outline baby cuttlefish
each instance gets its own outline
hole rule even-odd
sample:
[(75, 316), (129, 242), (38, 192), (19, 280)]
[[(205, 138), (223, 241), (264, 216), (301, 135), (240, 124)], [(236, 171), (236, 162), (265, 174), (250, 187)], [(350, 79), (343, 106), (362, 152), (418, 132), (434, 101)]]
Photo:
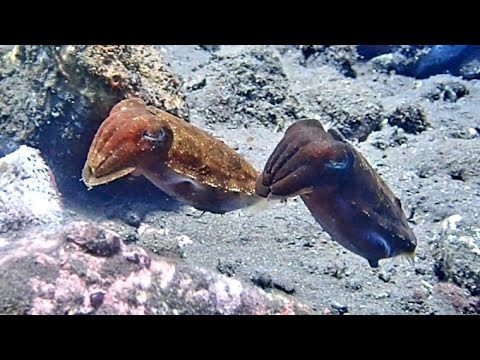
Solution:
[(120, 102), (113, 107), (108, 118), (100, 126), (91, 145), (82, 175), (84, 183), (89, 187), (105, 184), (127, 175), (143, 175), (164, 192), (184, 203), (200, 210), (216, 213), (223, 213), (251, 206), (262, 200), (255, 192), (255, 181), (259, 173), (250, 163), (222, 141), (199, 128), (173, 115), (151, 106), (147, 106), (141, 99), (131, 98)]
[(415, 235), (409, 226), (400, 201), (362, 155), (335, 130), (326, 131), (317, 120), (304, 119), (296, 122), (288, 128), (284, 136), (271, 155), (258, 179), (256, 188), (259, 195), (266, 198), (279, 199), (300, 196), (315, 219), (332, 238), (346, 248), (368, 260), (371, 267), (378, 267), (380, 259), (403, 256), (413, 260), (417, 242)]

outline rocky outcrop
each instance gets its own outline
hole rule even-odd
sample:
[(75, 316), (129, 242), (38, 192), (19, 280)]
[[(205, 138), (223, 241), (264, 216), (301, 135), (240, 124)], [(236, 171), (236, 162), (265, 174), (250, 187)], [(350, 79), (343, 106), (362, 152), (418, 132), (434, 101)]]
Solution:
[(90, 222), (78, 221), (47, 231), (43, 228), (38, 228), (19, 238), (3, 244), (4, 249), (0, 251), (0, 313), (7, 314), (210, 314), (304, 314), (313, 313), (308, 307), (287, 296), (275, 293), (268, 293), (251, 285), (246, 285), (237, 280), (207, 270), (194, 268), (148, 253), (139, 246), (125, 244), (119, 234)]
[(0, 234), (23, 229), (30, 225), (49, 224), (59, 223), (64, 217), (60, 194), (57, 189), (54, 176), (40, 155), (38, 150), (22, 145), (18, 150), (0, 159)]

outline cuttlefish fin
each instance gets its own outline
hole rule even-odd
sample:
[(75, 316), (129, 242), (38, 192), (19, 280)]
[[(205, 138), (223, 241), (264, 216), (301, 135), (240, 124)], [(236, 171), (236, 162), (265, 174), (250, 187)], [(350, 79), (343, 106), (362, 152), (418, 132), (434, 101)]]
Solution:
[(83, 170), (82, 174), (82, 178), (86, 186), (90, 188), (99, 185), (108, 183), (112, 181), (130, 174), (135, 171), (136, 167), (129, 167), (107, 175), (100, 177), (95, 177), (92, 172), (90, 166), (86, 165)]
[(330, 128), (326, 131), (333, 137), (334, 140), (340, 141), (346, 143), (347, 143), (347, 141), (346, 139), (340, 131), (335, 128)]
[(133, 176), (139, 176), (143, 175), (143, 173), (141, 169), (142, 168), (138, 168), (138, 167), (130, 174)]
[(288, 199), (289, 198), (291, 198), (299, 196), (307, 195), (313, 192), (313, 187), (309, 187), (298, 190), (297, 192), (296, 192), (287, 196), (282, 196), (270, 193), (268, 194), (267, 199), (269, 201), (273, 201), (277, 200), (284, 201)]
[(272, 205), (271, 202), (269, 202), (267, 198), (260, 197), (259, 196), (257, 201), (251, 205), (244, 208), (240, 209), (241, 212), (247, 215), (253, 215), (266, 210)]
[(403, 260), (407, 260), (408, 263), (413, 266), (414, 264), (415, 266), (416, 255), (415, 257), (415, 252), (411, 252), (409, 253), (403, 253), (400, 255), (398, 256)]

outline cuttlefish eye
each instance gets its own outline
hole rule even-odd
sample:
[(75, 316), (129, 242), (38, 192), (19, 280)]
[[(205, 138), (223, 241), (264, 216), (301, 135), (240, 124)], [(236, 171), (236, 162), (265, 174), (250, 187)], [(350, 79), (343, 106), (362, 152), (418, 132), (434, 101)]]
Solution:
[(161, 142), (165, 139), (166, 133), (163, 129), (159, 129), (158, 134), (152, 134), (148, 131), (145, 131), (143, 134), (143, 138), (150, 141), (155, 142)]
[(353, 165), (354, 161), (354, 157), (352, 153), (351, 152), (347, 152), (344, 157), (341, 161), (329, 160), (329, 161), (325, 163), (325, 167), (337, 171), (346, 171), (350, 169)]

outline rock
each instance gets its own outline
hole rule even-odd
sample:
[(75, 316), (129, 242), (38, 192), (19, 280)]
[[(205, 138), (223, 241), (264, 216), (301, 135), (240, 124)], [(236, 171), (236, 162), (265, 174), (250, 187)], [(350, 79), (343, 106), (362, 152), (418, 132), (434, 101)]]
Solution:
[(415, 267), (415, 274), (420, 275), (425, 275), (427, 273), (427, 269), (423, 266), (419, 264), (416, 264)]
[(471, 52), (466, 55), (459, 67), (459, 75), (468, 80), (475, 79), (480, 79), (480, 49), (477, 45)]
[(462, 83), (457, 81), (452, 81), (450, 82), (444, 82), (436, 84), (434, 88), (429, 90), (426, 94), (422, 95), (431, 101), (443, 100), (444, 101), (454, 102), (470, 93), (466, 86)]
[(285, 121), (295, 119), (298, 105), (296, 99), (292, 96), (288, 80), (277, 52), (265, 46), (243, 46), (241, 47), (225, 47), (216, 52), (208, 64), (197, 71), (195, 76), (199, 79), (208, 79), (203, 86), (198, 86), (188, 94), (188, 98), (190, 106), (197, 109), (198, 115), (206, 124), (223, 123), (231, 127), (248, 126), (248, 124), (257, 123), (271, 127), (277, 126), (282, 127)]
[(454, 284), (442, 282), (437, 284), (434, 291), (441, 298), (452, 306), (458, 312), (464, 314), (480, 314), (480, 297), (467, 296), (462, 288)]
[(390, 45), (358, 45), (356, 46), (358, 54), (363, 58), (363, 59), (368, 60), (376, 56), (391, 52), (394, 48), (394, 46)]
[(217, 266), (217, 270), (222, 274), (227, 275), (225, 276), (231, 277), (235, 276), (236, 269), (238, 265), (236, 263), (228, 261), (220, 261), (220, 259), (219, 258)]
[(272, 278), (270, 274), (262, 272), (261, 272), (251, 277), (251, 279), (252, 283), (258, 286), (263, 289), (273, 288), (274, 287), (274, 283)]
[(453, 138), (468, 140), (474, 139), (478, 137), (479, 133), (477, 129), (472, 127), (470, 127), (465, 129), (454, 130), (450, 132), (450, 136)]
[(413, 61), (408, 57), (400, 53), (390, 53), (386, 54), (383, 54), (371, 59), (371, 63), (374, 69), (381, 72), (386, 72), (388, 73), (393, 71), (399, 74), (404, 74), (410, 72), (413, 65)]
[(8, 232), (23, 229), (30, 225), (47, 224), (59, 224), (64, 217), (61, 195), (57, 188), (54, 176), (42, 158), (38, 150), (22, 145), (19, 149), (0, 159), (0, 233)]
[[(0, 78), (0, 87), (5, 95), (0, 112), (0, 116), (5, 117), (1, 129), (3, 134), (12, 135), (15, 140), (38, 142), (39, 132), (54, 132), (53, 125), (61, 123), (64, 127), (61, 135), (70, 139), (79, 137), (88, 128), (93, 126), (95, 132), (99, 122), (104, 120), (113, 105), (125, 97), (133, 95), (141, 97), (148, 103), (184, 117), (188, 115), (183, 97), (179, 90), (180, 84), (167, 69), (157, 51), (152, 46), (79, 46), (27, 46), (21, 45), (15, 47), (9, 54), (0, 60), (0, 74), (9, 74)], [(27, 91), (24, 95), (25, 101), (21, 96), (20, 91)], [(30, 79), (37, 79), (39, 83), (34, 82)]]
[(5, 314), (312, 314), (313, 310), (289, 297), (275, 293), (267, 293), (253, 286), (244, 285), (240, 281), (202, 269), (193, 268), (149, 253), (137, 246), (124, 244), (116, 233), (89, 222), (77, 221), (50, 231), (37, 227), (26, 236), (18, 239), (15, 246), (0, 251), (0, 313)]
[(415, 290), (409, 295), (405, 296), (400, 299), (399, 304), (403, 310), (409, 313), (418, 313), (416, 314), (428, 313), (430, 312), (427, 304), (425, 301), (425, 295), (417, 290)]
[(90, 46), (71, 46), (49, 47), (48, 49), (55, 58), (62, 73), (80, 93), (86, 95), (91, 103), (97, 106), (105, 106), (105, 111), (109, 112), (112, 106), (120, 100), (130, 96), (140, 97), (147, 103), (183, 118), (189, 117), (183, 95), (180, 91), (180, 82), (173, 74), (169, 72), (163, 60), (157, 50), (152, 46), (124, 45), (102, 46), (104, 45)]
[(114, 104), (129, 96), (139, 96), (148, 103), (186, 118), (188, 113), (184, 97), (180, 90), (180, 82), (168, 70), (157, 50), (152, 46), (129, 45), (125, 46), (116, 45), (110, 46), (100, 45), (40, 46), (18, 45), (0, 59), (0, 91), (3, 95), (0, 104), (0, 133), (14, 143), (28, 145), (39, 149), (50, 167), (55, 174), (62, 192), (76, 194), (82, 184), (78, 182), (89, 147), (97, 128), (106, 117)]
[(291, 281), (287, 280), (277, 280), (275, 281), (274, 282), (274, 287), (279, 290), (284, 292), (287, 294), (293, 294), (296, 292), (294, 284)]
[(18, 149), (20, 145), (16, 142), (14, 140), (10, 139), (4, 135), (0, 135), (0, 158), (13, 152)]
[(324, 269), (323, 273), (331, 276), (338, 279), (344, 278), (346, 276), (348, 268), (345, 262), (341, 261), (343, 262), (336, 262), (332, 264), (326, 265), (328, 266)]
[[(442, 175), (448, 178), (460, 176), (462, 181), (469, 182), (474, 182), (480, 180), (480, 159), (477, 155), (480, 150), (480, 141), (470, 140), (468, 146), (466, 146), (466, 141), (462, 139), (453, 138), (445, 142), (440, 139), (432, 141), (431, 146), (418, 149), (418, 153), (422, 153), (424, 155), (418, 158), (417, 171), (420, 175), (428, 177), (436, 175)], [(439, 156), (440, 161), (431, 161)]]
[(85, 226), (85, 223), (73, 223), (70, 228), (66, 229), (67, 236), (65, 241), (74, 243), (87, 253), (97, 256), (106, 257), (112, 257), (120, 251), (121, 247), (120, 239), (119, 235), (112, 231), (105, 230), (91, 226), (92, 227)]
[(0, 56), (2, 56), (9, 53), (14, 47), (14, 45), (0, 45)]
[(358, 291), (362, 289), (362, 286), (360, 281), (354, 280), (348, 280), (346, 283), (345, 287), (350, 290), (354, 291)]
[(385, 271), (381, 271), (378, 276), (380, 280), (381, 280), (387, 283), (388, 281), (389, 283), (391, 279), (391, 275), (390, 273)]
[(302, 52), (304, 59), (303, 64), (306, 66), (321, 66), (327, 64), (332, 66), (339, 71), (339, 72), (347, 77), (355, 78), (356, 74), (352, 66), (358, 59), (358, 54), (355, 46), (349, 45), (299, 45), (298, 47)]
[(457, 285), (466, 289), (474, 296), (480, 295), (480, 243), (477, 232), (462, 224), (460, 215), (453, 215), (442, 222), (442, 230), (434, 243), (433, 255), (435, 260), (434, 267), (434, 271), (441, 281), (451, 281)]
[[(302, 109), (299, 116), (303, 118), (315, 118), (325, 125), (329, 124), (339, 130), (345, 138), (363, 141), (374, 131), (379, 129), (381, 123), (385, 117), (383, 105), (376, 99), (376, 95), (372, 90), (353, 79), (343, 77), (331, 68), (325, 66), (313, 69), (306, 77), (293, 78), (293, 88)], [(310, 77), (315, 77), (315, 83), (311, 82)]]
[(456, 74), (461, 57), (470, 46), (464, 45), (435, 45), (430, 47), (429, 47), (427, 52), (418, 58), (415, 69), (415, 76), (418, 78), (426, 78), (432, 75), (448, 72), (449, 71)]
[(392, 112), (388, 116), (388, 123), (392, 126), (397, 126), (402, 129), (407, 133), (413, 134), (417, 134), (423, 132), (430, 126), (430, 122), (427, 117), (424, 110), (420, 105), (416, 104), (401, 104)]
[(131, 210), (129, 210), (124, 214), (123, 219), (124, 220), (126, 224), (130, 225), (130, 226), (138, 228), (140, 225), (142, 221), (140, 214), (135, 211)]
[(207, 51), (214, 52), (219, 50), (221, 46), (219, 45), (200, 45), (201, 48)]
[(373, 297), (378, 300), (379, 299), (383, 299), (392, 297), (390, 296), (392, 295), (388, 292), (378, 292), (373, 294)]
[(134, 243), (138, 241), (139, 237), (138, 228), (133, 227), (129, 225), (125, 225), (122, 223), (115, 221), (108, 220), (103, 222), (102, 220), (101, 225), (108, 229), (113, 231), (119, 234), (123, 242), (127, 244)]
[(375, 70), (383, 72), (394, 72), (398, 74), (424, 79), (434, 75), (450, 72), (454, 75), (458, 75), (462, 62), (473, 48), (472, 46), (458, 45), (403, 45), (399, 46), (391, 46), (389, 50), (386, 46), (376, 53), (382, 53), (369, 61)]
[(193, 91), (198, 90), (206, 86), (207, 82), (205, 77), (204, 77), (200, 79), (196, 79), (186, 84), (186, 87), (188, 91)]
[(462, 66), (460, 70), (460, 74), (466, 79), (480, 79), (480, 59), (476, 58), (471, 60), (467, 63)]
[(307, 249), (312, 248), (315, 246), (315, 239), (311, 238), (313, 239), (308, 239), (303, 243), (303, 247)]
[(178, 259), (184, 256), (184, 251), (181, 244), (182, 236), (175, 236), (170, 233), (169, 229), (153, 227), (146, 223), (142, 223), (137, 230), (138, 234), (138, 244), (160, 255)]
[(331, 306), (332, 310), (332, 314), (337, 315), (343, 315), (349, 312), (348, 306), (338, 303), (333, 303)]
[(459, 168), (461, 169), (457, 169), (451, 170), (449, 174), (452, 179), (455, 180), (465, 181), (466, 179), (466, 170), (463, 168)]
[(434, 253), (435, 261), (435, 272), (440, 279), (452, 281), (456, 284), (469, 290), (472, 295), (480, 295), (480, 249), (478, 240), (473, 236), (463, 235), (461, 236), (449, 235), (441, 237)]
[(90, 302), (91, 306), (95, 309), (97, 309), (103, 304), (105, 297), (105, 293), (101, 291), (97, 292), (96, 292), (90, 295)]
[(390, 147), (395, 147), (400, 146), (408, 142), (408, 138), (405, 133), (404, 129), (397, 127), (385, 127), (381, 131), (377, 132), (373, 132), (369, 137), (367, 141), (379, 149), (384, 150)]

